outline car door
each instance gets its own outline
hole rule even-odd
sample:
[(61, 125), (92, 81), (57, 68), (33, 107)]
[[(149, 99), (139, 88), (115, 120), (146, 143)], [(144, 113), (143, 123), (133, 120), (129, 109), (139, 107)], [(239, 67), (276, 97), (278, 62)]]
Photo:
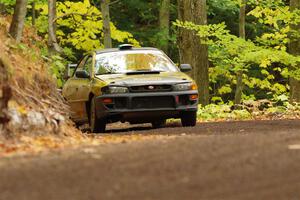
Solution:
[(89, 73), (87, 74), (91, 74), (91, 72), (93, 61), (93, 57), (90, 55), (83, 58), (76, 69), (74, 74), (66, 83), (64, 87), (63, 94), (63, 95), (69, 104), (71, 108), (72, 113), (71, 116), (74, 121), (79, 122), (87, 122), (88, 120), (88, 115), (86, 107), (91, 89), (91, 79), (89, 78), (80, 78), (76, 76), (76, 72), (79, 71), (85, 71)]

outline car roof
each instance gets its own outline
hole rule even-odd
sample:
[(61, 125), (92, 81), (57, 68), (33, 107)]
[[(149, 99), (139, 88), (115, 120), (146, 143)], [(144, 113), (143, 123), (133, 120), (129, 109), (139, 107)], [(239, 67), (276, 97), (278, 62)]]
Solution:
[(98, 54), (104, 53), (115, 52), (122, 52), (126, 51), (141, 50), (147, 50), (162, 51), (156, 48), (148, 47), (141, 47), (139, 48), (134, 48), (121, 50), (118, 48), (112, 48), (106, 49), (96, 50), (95, 53)]

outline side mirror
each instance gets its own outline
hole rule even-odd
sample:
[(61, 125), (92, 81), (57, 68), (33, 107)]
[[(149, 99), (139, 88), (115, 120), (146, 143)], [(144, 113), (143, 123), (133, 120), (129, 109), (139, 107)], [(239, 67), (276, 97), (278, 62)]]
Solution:
[(76, 70), (75, 76), (78, 78), (90, 78), (90, 76), (88, 72), (84, 70), (78, 70), (77, 72)]
[(179, 66), (181, 72), (188, 72), (192, 70), (192, 68), (190, 64), (181, 64), (180, 67)]

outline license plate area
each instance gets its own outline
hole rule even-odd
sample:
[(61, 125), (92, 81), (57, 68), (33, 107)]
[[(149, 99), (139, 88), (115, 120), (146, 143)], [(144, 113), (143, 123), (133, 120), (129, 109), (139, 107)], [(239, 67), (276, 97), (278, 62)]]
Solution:
[(175, 106), (174, 98), (171, 96), (160, 96), (158, 97), (136, 97), (132, 98), (132, 108), (135, 109), (149, 109), (166, 108), (174, 108)]

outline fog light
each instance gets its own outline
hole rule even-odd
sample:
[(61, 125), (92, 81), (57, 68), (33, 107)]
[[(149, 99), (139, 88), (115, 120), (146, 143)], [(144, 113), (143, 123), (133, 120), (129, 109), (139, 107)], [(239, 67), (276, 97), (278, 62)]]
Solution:
[(190, 100), (194, 100), (193, 101), (198, 99), (198, 95), (196, 93), (195, 95), (191, 95), (189, 96)]
[(111, 98), (106, 98), (102, 99), (102, 102), (105, 104), (112, 104), (113, 103), (113, 99)]

